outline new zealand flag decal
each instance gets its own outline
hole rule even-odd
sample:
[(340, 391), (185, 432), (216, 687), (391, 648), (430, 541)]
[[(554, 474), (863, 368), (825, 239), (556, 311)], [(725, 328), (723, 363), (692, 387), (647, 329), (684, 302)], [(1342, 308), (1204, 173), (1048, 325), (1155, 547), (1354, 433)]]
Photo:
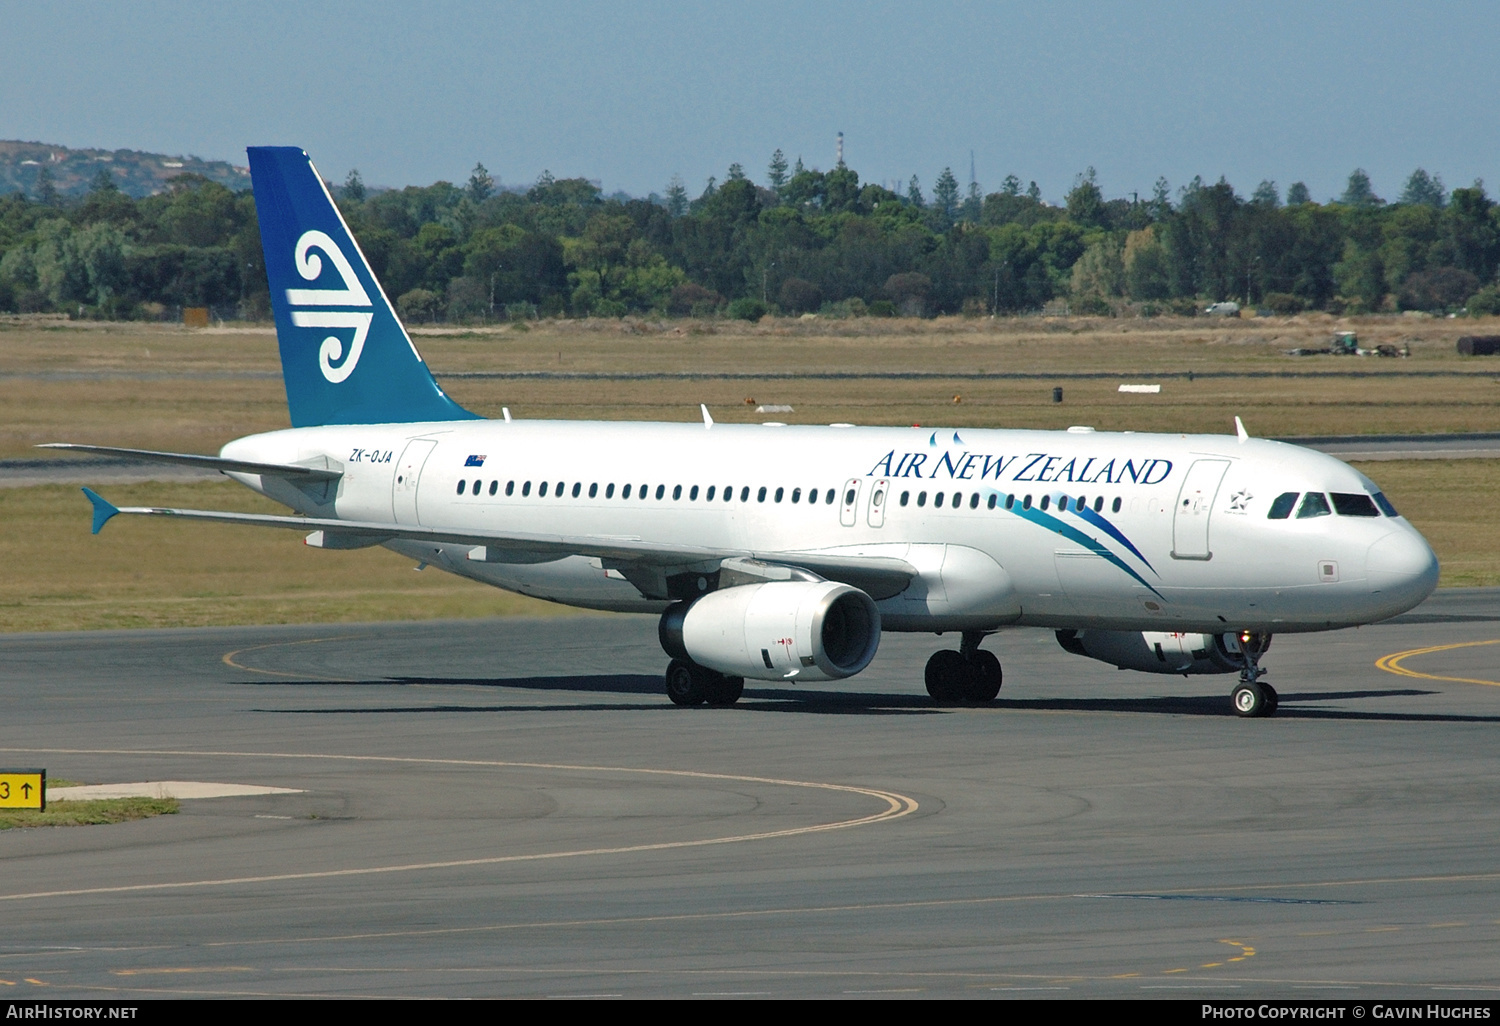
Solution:
[(465, 467), (482, 467), (486, 458), (486, 455), (469, 455), (466, 460)]

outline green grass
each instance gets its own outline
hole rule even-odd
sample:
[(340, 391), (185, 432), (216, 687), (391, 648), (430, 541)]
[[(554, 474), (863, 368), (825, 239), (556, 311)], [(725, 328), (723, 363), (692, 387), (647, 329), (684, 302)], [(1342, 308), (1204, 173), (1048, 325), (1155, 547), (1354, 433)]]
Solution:
[(118, 823), (177, 813), (180, 809), (178, 801), (172, 798), (147, 798), (142, 797), (75, 801), (52, 800), (45, 811), (15, 810), (0, 810), (0, 829), (33, 827), (97, 825)]

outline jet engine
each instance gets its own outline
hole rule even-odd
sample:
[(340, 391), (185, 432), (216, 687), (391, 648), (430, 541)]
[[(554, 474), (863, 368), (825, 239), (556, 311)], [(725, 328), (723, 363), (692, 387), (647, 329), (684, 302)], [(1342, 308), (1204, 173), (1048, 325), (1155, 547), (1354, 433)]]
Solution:
[(1243, 664), (1242, 653), (1248, 651), (1258, 656), (1269, 648), (1271, 635), (1248, 632), (1216, 634), (1106, 631), (1100, 630), (1057, 630), (1058, 643), (1067, 651), (1113, 664), (1119, 668), (1153, 673), (1188, 674), (1210, 674), (1238, 672)]
[(863, 670), (874, 657), (880, 638), (880, 617), (873, 600), (863, 591), (831, 581), (779, 581), (722, 588), (688, 603), (678, 603), (664, 612), (658, 630), (663, 649), (670, 655), (733, 676), (766, 680), (798, 679), (819, 681), (846, 678)]

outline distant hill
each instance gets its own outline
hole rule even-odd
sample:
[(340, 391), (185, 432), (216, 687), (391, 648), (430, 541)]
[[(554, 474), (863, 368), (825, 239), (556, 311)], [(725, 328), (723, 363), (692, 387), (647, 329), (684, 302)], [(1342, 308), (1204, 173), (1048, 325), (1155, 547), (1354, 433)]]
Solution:
[(34, 199), (37, 195), (39, 174), (44, 167), (50, 170), (53, 186), (62, 195), (83, 195), (89, 191), (100, 168), (108, 169), (118, 189), (132, 197), (140, 198), (164, 191), (170, 178), (185, 173), (200, 175), (236, 191), (251, 188), (248, 168), (191, 156), (174, 156), (130, 150), (75, 149), (36, 142), (0, 141), (0, 196), (20, 189)]

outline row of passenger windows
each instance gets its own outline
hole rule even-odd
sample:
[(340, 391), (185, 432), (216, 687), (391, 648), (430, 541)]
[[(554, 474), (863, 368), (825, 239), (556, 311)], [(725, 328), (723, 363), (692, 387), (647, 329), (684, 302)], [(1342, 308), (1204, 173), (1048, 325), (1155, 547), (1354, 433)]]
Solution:
[[(709, 486), (701, 492), (704, 501), (732, 502), (734, 498), (734, 486)], [(570, 494), (566, 482), (551, 483), (544, 481), (536, 485), (536, 496), (546, 498), (550, 493), (558, 498)], [(651, 487), (644, 483), (637, 488), (631, 484), (624, 484), (618, 492), (621, 499), (631, 499), (633, 494), (640, 500), (651, 498)], [(460, 479), (455, 494), (479, 496), (484, 489), (483, 481)], [(819, 502), (819, 489), (813, 488), (806, 491), (806, 502), (813, 505)], [(592, 483), (587, 486), (586, 496), (592, 500), (600, 495), (600, 484)], [(803, 502), (803, 488), (792, 488), (789, 501), (796, 503)], [(525, 481), (520, 485), (519, 493), (523, 498), (532, 495), (532, 481)], [(603, 486), (603, 498), (614, 499), (617, 485), (611, 483)], [(578, 498), (585, 494), (582, 482), (571, 484), (571, 497)], [(757, 502), (764, 502), (772, 493), (763, 485), (755, 493)], [(687, 497), (691, 502), (700, 499), (700, 487), (695, 485), (688, 488)], [(672, 500), (682, 500), (684, 493), (683, 485), (674, 485), (671, 491)], [(779, 487), (774, 490), (773, 500), (779, 504), (787, 497), (785, 488)], [(655, 488), (654, 497), (660, 501), (667, 496), (667, 486), (658, 484)], [(517, 490), (516, 481), (507, 481), (504, 487), (505, 496), (513, 496)], [(749, 486), (741, 486), (739, 501), (749, 502), (752, 490)], [(500, 490), (500, 481), (489, 481), (487, 494), (494, 497)], [(829, 488), (821, 501), (826, 504), (834, 504), (836, 489)], [(854, 499), (852, 491), (846, 502), (852, 503)]]
[[(536, 485), (536, 495), (581, 498), (585, 491), (583, 483), (550, 482), (542, 481)], [(958, 492), (950, 494), (939, 491), (932, 494), (933, 508), (959, 508), (965, 503), (965, 494)], [(735, 486), (709, 486), (701, 492), (704, 501), (734, 501)], [(631, 499), (633, 494), (642, 501), (651, 497), (651, 486), (624, 484), (618, 492), (622, 500)], [(485, 490), (484, 481), (461, 479), (457, 483), (456, 494), (478, 496)], [(769, 495), (776, 504), (787, 498), (787, 489), (778, 486), (773, 492), (764, 485), (754, 492), (756, 502), (765, 502)], [(1064, 496), (1057, 500), (1058, 509), (1080, 511), (1089, 506), (1086, 496), (1075, 498)], [(1011, 510), (1019, 503), (1023, 511), (1033, 508), (1033, 497), (1029, 494), (1022, 497), (1006, 495), (1003, 508)], [(811, 488), (805, 492), (807, 504), (817, 504), (820, 500), (819, 488)], [(832, 505), (836, 500), (836, 489), (828, 488), (822, 495), (822, 503)], [(981, 493), (968, 494), (967, 503), (970, 509), (977, 509), (981, 502)], [(592, 483), (587, 486), (586, 496), (592, 500), (600, 495), (600, 484)], [(520, 484), (519, 496), (530, 497), (534, 483), (526, 481)], [(753, 491), (749, 486), (741, 486), (738, 501), (749, 502)], [(804, 492), (802, 488), (791, 488), (790, 502), (803, 502)], [(915, 502), (918, 507), (926, 507), (929, 496), (927, 491), (916, 493)], [(614, 499), (617, 485), (610, 483), (603, 487), (603, 498)], [(500, 491), (500, 481), (493, 480), (488, 483), (487, 494), (495, 497)], [(654, 497), (660, 501), (667, 496), (667, 485), (655, 485)], [(688, 501), (698, 501), (701, 487), (693, 485), (687, 491)], [(674, 501), (683, 499), (684, 486), (674, 485), (670, 496)], [(505, 482), (504, 495), (513, 497), (517, 490), (516, 481)], [(912, 492), (903, 490), (898, 503), (905, 508), (912, 500)], [(858, 495), (852, 488), (844, 496), (844, 505), (853, 505)], [(1095, 496), (1092, 507), (1097, 513), (1103, 510), (1105, 497)], [(986, 508), (995, 509), (1000, 502), (997, 494), (989, 494)], [(1047, 511), (1052, 501), (1050, 495), (1042, 495), (1039, 505), (1040, 510)], [(1114, 497), (1111, 509), (1120, 513), (1122, 503), (1120, 497)], [(878, 491), (873, 500), (877, 506), (882, 500)]]
[[(1057, 508), (1061, 511), (1081, 511), (1088, 507), (1089, 501), (1084, 495), (1076, 498), (1064, 496), (1057, 499)], [(1004, 497), (1004, 509), (1013, 510), (1019, 500), (1022, 510), (1031, 510), (1034, 498), (1029, 494), (1022, 497), (1011, 494)], [(965, 503), (963, 493), (954, 493), (946, 499), (951, 508), (958, 508)], [(977, 509), (981, 501), (981, 493), (971, 493), (968, 498), (968, 508)], [(933, 496), (933, 506), (937, 508), (944, 507), (945, 492), (936, 492)], [(1092, 507), (1095, 512), (1102, 512), (1105, 501), (1104, 496), (1095, 496)], [(1042, 495), (1038, 507), (1045, 512), (1051, 506), (1051, 495)], [(927, 504), (928, 493), (923, 491), (916, 494), (916, 505), (921, 508)], [(997, 494), (989, 494), (986, 505), (990, 509), (995, 509), (1000, 502)], [(903, 491), (899, 498), (900, 506), (907, 506), (911, 499), (911, 492)], [(1121, 512), (1122, 498), (1114, 497), (1111, 508), (1114, 513)]]
[[(1268, 513), (1268, 519), (1287, 519), (1296, 507), (1296, 518), (1303, 519), (1327, 516), (1335, 512), (1342, 516), (1365, 517), (1379, 517), (1382, 512), (1389, 517), (1400, 516), (1383, 493), (1376, 493), (1372, 496), (1362, 493), (1330, 493), (1310, 492), (1305, 494), (1294, 492), (1286, 492), (1278, 496), (1273, 502)], [(1302, 501), (1298, 506), (1299, 495)], [(1331, 496), (1332, 509), (1329, 502)]]

